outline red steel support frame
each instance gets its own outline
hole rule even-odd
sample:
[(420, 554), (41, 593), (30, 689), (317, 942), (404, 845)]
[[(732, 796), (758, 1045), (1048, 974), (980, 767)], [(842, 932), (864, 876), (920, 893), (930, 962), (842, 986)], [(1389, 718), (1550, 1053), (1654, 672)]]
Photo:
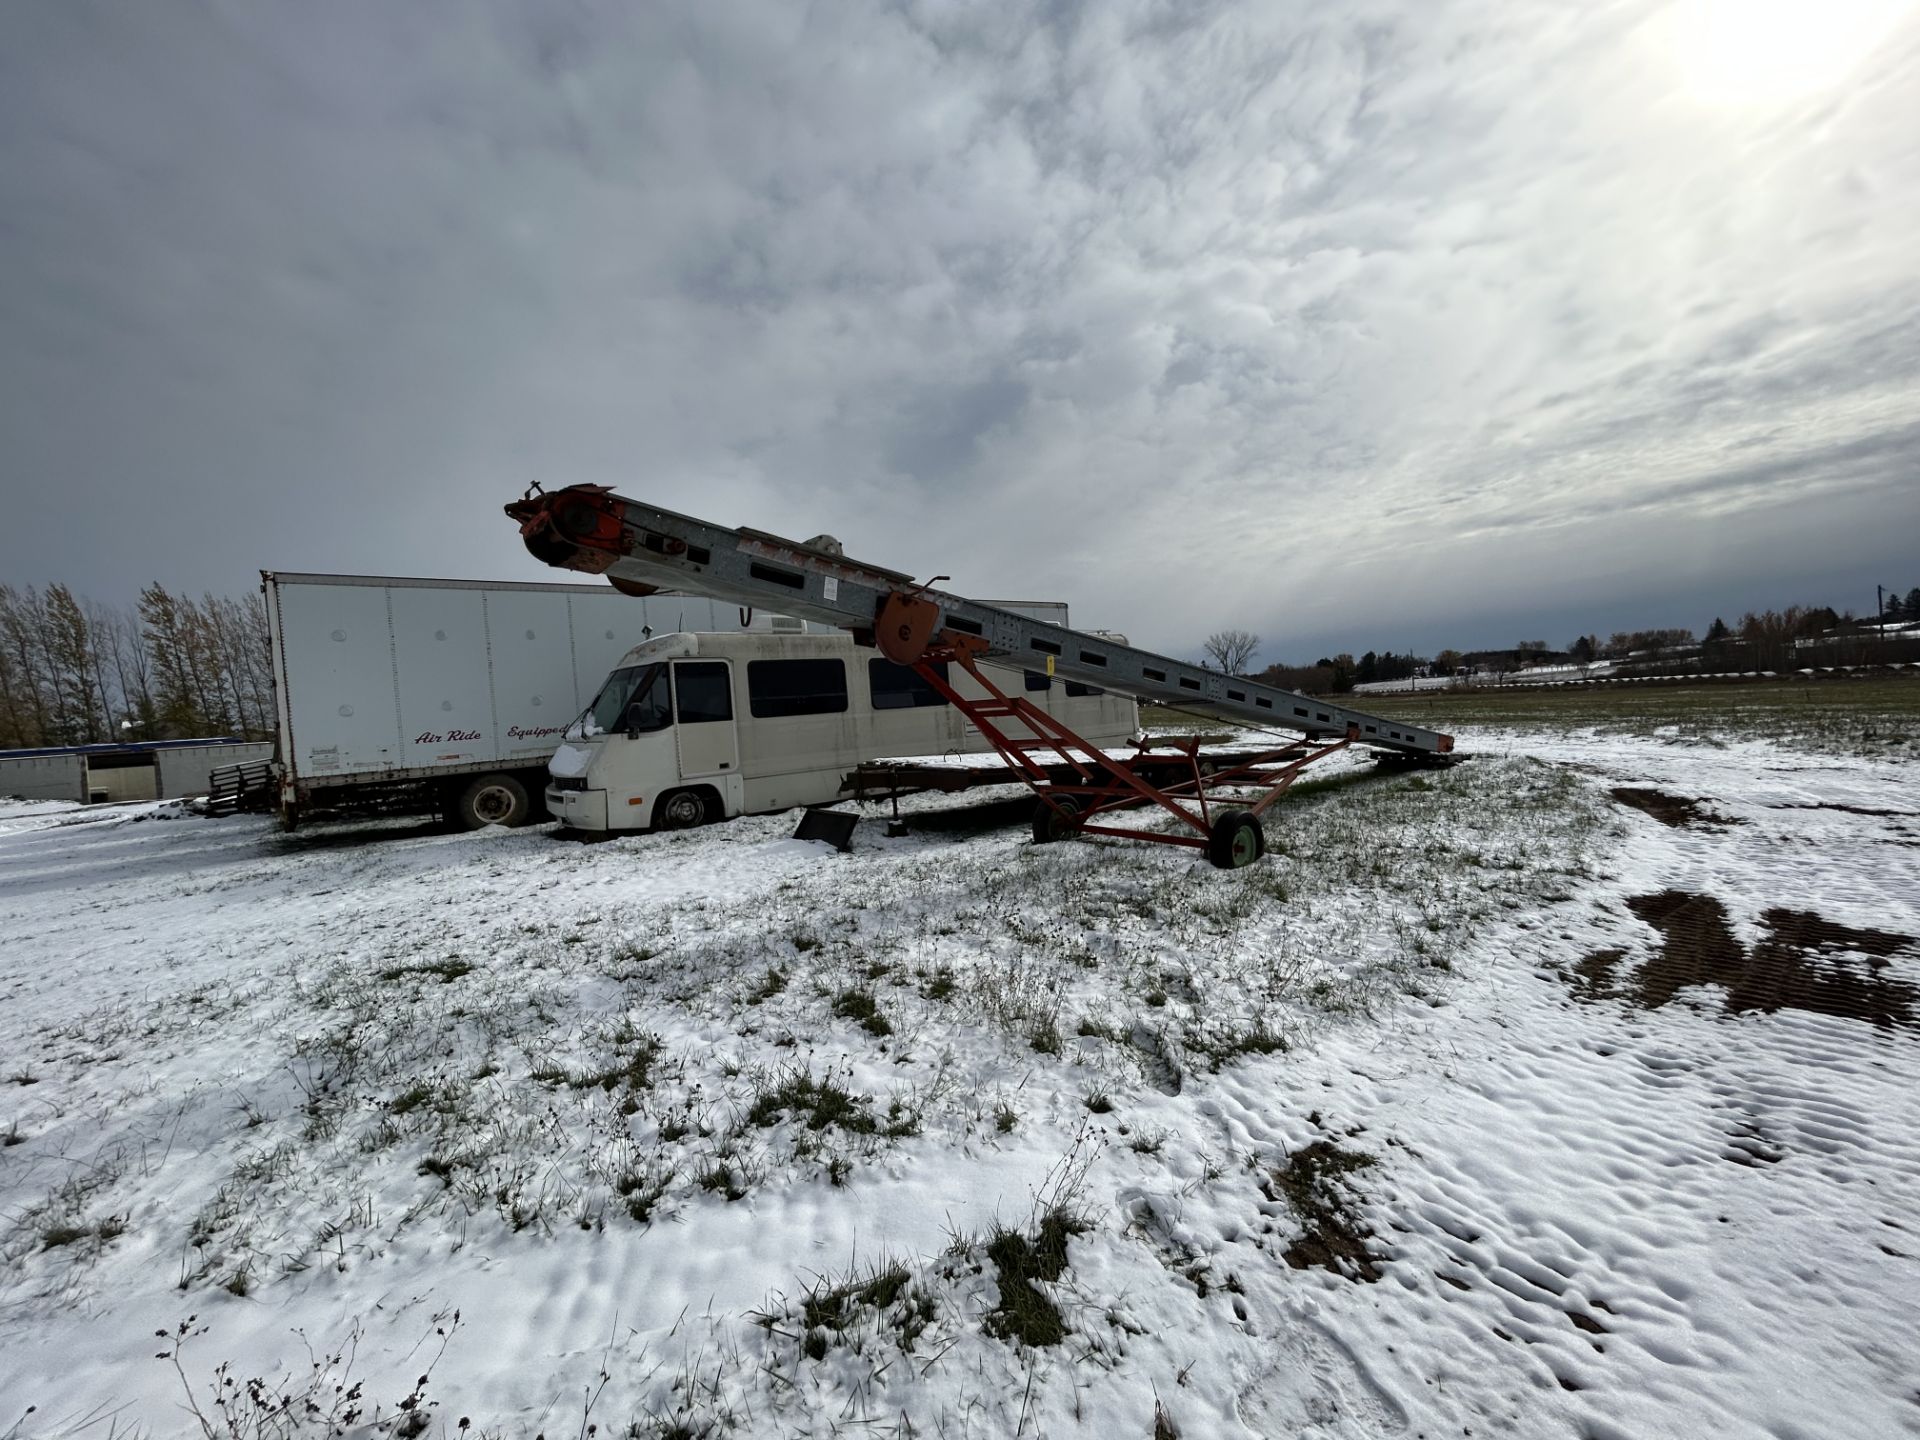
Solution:
[[(1209, 802), (1218, 791), (1254, 789), (1259, 798), (1241, 802), (1245, 812), (1257, 821), (1312, 763), (1350, 747), (1356, 735), (1314, 746), (1301, 741), (1255, 755), (1237, 756), (1228, 768), (1210, 770), (1201, 765), (1197, 739), (1179, 743), (1185, 758), (1184, 777), (1170, 782), (1156, 778), (1179, 763), (1143, 750), (1130, 758), (1111, 758), (1025, 696), (1009, 696), (980, 670), (977, 661), (987, 644), (973, 637), (946, 631), (929, 638), (925, 649), (908, 664), (937, 692), (963, 714), (1057, 818), (1058, 829), (1207, 849), (1217, 818)], [(1097, 817), (1144, 804), (1158, 805), (1195, 833), (1153, 831), (1135, 827), (1092, 823)], [(945, 661), (960, 665), (986, 693), (985, 699), (962, 696), (937, 667)], [(1037, 750), (1049, 750), (1078, 774), (1080, 783), (1058, 784), (1032, 757)], [(1025, 739), (1009, 735), (1001, 722), (1015, 719), (1032, 734)], [(1078, 797), (1084, 804), (1061, 804), (1062, 797)]]

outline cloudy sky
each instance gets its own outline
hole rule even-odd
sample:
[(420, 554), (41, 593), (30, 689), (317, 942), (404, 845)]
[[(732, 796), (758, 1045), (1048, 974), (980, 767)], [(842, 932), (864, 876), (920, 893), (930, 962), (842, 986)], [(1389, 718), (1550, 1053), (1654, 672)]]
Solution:
[(1802, 600), (1871, 608), (1874, 583), (1920, 585), (1920, 9), (1896, 0), (1331, 0), (1327, 3), (522, 4), (7, 3), (0, 11), (0, 577), (127, 600), (144, 581), (237, 593), (263, 568), (544, 579), (499, 508), (529, 483), (593, 482), (722, 523), (841, 537), (850, 553), (982, 596), (1069, 598), (1076, 618), (1179, 653), (1226, 624), (1265, 635), (1263, 658), (1548, 639)]

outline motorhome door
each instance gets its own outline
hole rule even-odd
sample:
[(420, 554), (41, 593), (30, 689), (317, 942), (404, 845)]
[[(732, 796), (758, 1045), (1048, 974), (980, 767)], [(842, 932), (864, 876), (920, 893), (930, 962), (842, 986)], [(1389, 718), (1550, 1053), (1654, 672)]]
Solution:
[(735, 776), (739, 762), (729, 666), (725, 661), (687, 660), (673, 662), (673, 686), (676, 709), (676, 733), (681, 776), (685, 778)]

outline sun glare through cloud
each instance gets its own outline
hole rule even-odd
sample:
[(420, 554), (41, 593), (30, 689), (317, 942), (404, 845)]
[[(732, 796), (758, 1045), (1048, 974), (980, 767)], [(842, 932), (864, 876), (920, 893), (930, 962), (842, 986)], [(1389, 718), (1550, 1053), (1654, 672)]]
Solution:
[(1686, 0), (1675, 15), (1673, 44), (1690, 92), (1711, 105), (1764, 106), (1794, 101), (1826, 91), (1843, 82), (1912, 11), (1912, 0)]

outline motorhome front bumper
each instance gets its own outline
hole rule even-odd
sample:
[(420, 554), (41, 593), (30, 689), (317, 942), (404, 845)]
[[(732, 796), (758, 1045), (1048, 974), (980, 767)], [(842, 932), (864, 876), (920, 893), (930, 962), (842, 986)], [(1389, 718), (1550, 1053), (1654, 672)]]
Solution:
[(550, 785), (545, 793), (546, 806), (554, 818), (569, 827), (583, 830), (602, 831), (607, 830), (607, 792), (603, 790), (558, 789)]

